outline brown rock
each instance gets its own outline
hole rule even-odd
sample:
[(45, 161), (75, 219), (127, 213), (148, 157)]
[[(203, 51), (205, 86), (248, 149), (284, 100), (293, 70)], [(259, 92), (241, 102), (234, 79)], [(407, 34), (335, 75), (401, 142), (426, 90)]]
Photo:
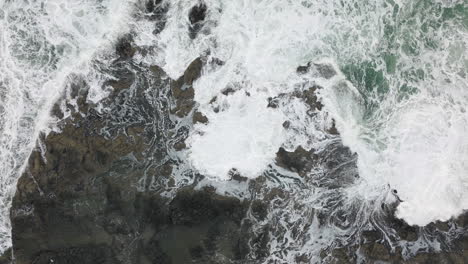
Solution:
[(193, 100), (194, 96), (193, 82), (200, 77), (203, 64), (202, 59), (198, 58), (191, 63), (188, 67), (183, 76), (182, 76), (177, 80), (172, 82), (171, 85), (172, 94), (176, 100), (176, 107), (170, 111), (180, 117), (184, 117), (188, 115), (192, 110), (195, 104)]
[(196, 111), (193, 116), (193, 122), (194, 124), (198, 123), (207, 124), (208, 122), (208, 118), (205, 116), (200, 112)]
[(282, 146), (276, 154), (276, 164), (279, 166), (297, 173), (303, 173), (312, 167), (312, 163), (315, 159), (315, 155), (313, 150), (307, 151), (300, 146), (293, 152), (289, 152), (285, 150)]

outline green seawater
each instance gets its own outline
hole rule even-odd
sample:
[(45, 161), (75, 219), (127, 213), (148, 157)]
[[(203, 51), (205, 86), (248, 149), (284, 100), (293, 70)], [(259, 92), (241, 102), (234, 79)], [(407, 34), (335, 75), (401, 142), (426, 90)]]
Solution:
[(467, 79), (468, 63), (466, 34), (468, 33), (468, 1), (461, 1), (457, 3), (445, 4), (440, 1), (428, 0), (407, 1), (401, 4), (396, 1), (389, 0), (384, 3), (384, 8), (389, 10), (381, 19), (381, 29), (383, 33), (378, 40), (378, 48), (363, 60), (355, 59), (340, 65), (342, 71), (346, 77), (359, 91), (364, 101), (364, 119), (370, 127), (377, 127), (382, 120), (382, 116), (388, 115), (395, 107), (406, 102), (419, 93), (439, 89), (438, 84), (441, 78), (446, 78), (448, 83), (453, 78)]

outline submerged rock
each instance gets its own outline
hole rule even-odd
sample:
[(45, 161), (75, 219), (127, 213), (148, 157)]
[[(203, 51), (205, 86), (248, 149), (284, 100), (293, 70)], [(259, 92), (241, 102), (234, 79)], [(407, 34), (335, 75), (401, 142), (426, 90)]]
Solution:
[(146, 18), (150, 21), (154, 21), (155, 25), (154, 24), (154, 29), (152, 33), (156, 35), (158, 34), (165, 28), (167, 21), (166, 15), (168, 11), (169, 7), (169, 6), (165, 1), (161, 0), (147, 0), (145, 7), (144, 14)]
[(310, 73), (322, 78), (329, 79), (330, 79), (338, 74), (337, 73), (335, 69), (332, 64), (326, 63), (311, 63), (311, 62), (306, 65), (300, 66), (295, 70), (300, 74), (303, 74)]
[(123, 59), (130, 59), (135, 54), (136, 50), (136, 49), (132, 44), (132, 37), (130, 36), (125, 36), (120, 39), (119, 40), (116, 45), (116, 51), (120, 58)]
[(207, 9), (206, 4), (202, 3), (200, 3), (196, 5), (190, 10), (189, 17), (189, 19), (191, 23), (191, 24), (195, 24), (204, 20), (205, 18)]
[(189, 30), (189, 35), (191, 39), (195, 39), (198, 33), (199, 33), (203, 26), (203, 22), (204, 22), (206, 16), (207, 8), (206, 4), (202, 2), (201, 2), (194, 6), (193, 6), (189, 13), (189, 19), (190, 23)]

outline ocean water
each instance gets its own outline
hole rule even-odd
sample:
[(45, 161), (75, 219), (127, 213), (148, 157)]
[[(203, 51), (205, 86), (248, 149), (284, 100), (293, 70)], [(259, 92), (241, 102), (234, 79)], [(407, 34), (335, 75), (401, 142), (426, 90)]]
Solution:
[[(272, 159), (279, 145), (292, 149), (298, 146), (321, 148), (328, 139), (323, 132), (333, 117), (344, 144), (357, 154), (360, 179), (351, 192), (364, 197), (378, 196), (388, 188), (395, 189), (402, 202), (396, 214), (410, 224), (425, 225), (435, 220), (447, 220), (467, 209), (466, 182), (467, 163), (465, 157), (468, 142), (463, 135), (467, 125), (466, 103), (467, 89), (467, 15), (466, 3), (462, 1), (279, 1), (206, 1), (208, 22), (194, 41), (187, 34), (187, 13), (198, 1), (172, 2), (167, 26), (161, 34), (155, 37), (163, 52), (155, 54), (154, 61), (162, 65), (169, 74), (176, 78), (191, 60), (204, 53), (225, 63), (222, 67), (206, 69), (202, 77), (195, 85), (195, 99), (200, 105), (199, 109), (211, 120), (208, 125), (197, 125), (190, 139), (190, 159), (195, 167), (206, 174), (223, 179), (231, 167), (249, 177), (257, 177)], [(325, 88), (319, 91), (327, 113), (311, 119), (304, 118), (304, 106), (293, 99), (275, 110), (264, 109), (268, 98), (291, 92), (306, 83), (317, 83)], [(325, 60), (340, 73), (332, 80), (323, 80), (322, 76), (299, 76), (296, 71), (297, 66)], [(300, 129), (291, 133), (283, 131), (280, 124), (288, 119)], [(219, 95), (226, 88), (237, 90), (234, 96)], [(215, 96), (221, 112), (217, 113), (209, 102)]]
[[(201, 183), (217, 186), (218, 190), (243, 199), (248, 198), (246, 188), (228, 180), (232, 169), (247, 178), (267, 177), (269, 187), (280, 188), (291, 195), (278, 200), (268, 211), (268, 219), (275, 231), (271, 239), (269, 260), (292, 261), (301, 254), (318, 261), (321, 250), (359, 242), (363, 230), (380, 229), (389, 245), (404, 247), (403, 255), (409, 256), (421, 251), (444, 250), (458, 230), (451, 230), (438, 239), (424, 233), (414, 242), (405, 241), (387, 224), (385, 208), (396, 204), (395, 216), (410, 224), (423, 227), (434, 221), (446, 221), (468, 210), (468, 140), (464, 134), (468, 127), (468, 54), (468, 5), (467, 1), (417, 0), (404, 1), (390, 0), (240, 0), (184, 0), (162, 1), (167, 10), (163, 30), (155, 32), (154, 21), (133, 16), (145, 1), (81, 1), (6, 1), (0, 2), (0, 226), (0, 249), (6, 249), (11, 244), (8, 211), (15, 183), (40, 134), (55, 128), (49, 111), (58, 98), (67, 97), (67, 82), (74, 74), (85, 76), (92, 85), (88, 100), (97, 102), (107, 95), (97, 63), (104, 64), (115, 40), (122, 34), (131, 33), (137, 46), (146, 48), (146, 52), (137, 51), (134, 60), (141, 65), (158, 65), (173, 79), (180, 77), (191, 62), (201, 56), (207, 61), (200, 78), (194, 83), (196, 108), (209, 119), (208, 124), (192, 125), (185, 152), (178, 154), (189, 169), (209, 177)], [(279, 147), (292, 151), (299, 147), (315, 152), (321, 158), (305, 176), (283, 170), (274, 164)], [(319, 86), (316, 92), (323, 108), (311, 110), (303, 99), (292, 95)], [(188, 15), (195, 5), (206, 6), (204, 23), (194, 29)], [(309, 64), (312, 68), (305, 74), (298, 73), (297, 67)], [(267, 107), (270, 98), (278, 98), (277, 108)], [(179, 180), (184, 174), (176, 170), (173, 176)], [(334, 124), (340, 135), (329, 134)]]
[[(444, 242), (420, 237), (416, 242), (405, 242), (383, 221), (385, 205), (398, 203), (395, 215), (411, 225), (423, 226), (438, 220), (445, 221), (457, 216), (467, 209), (467, 139), (463, 136), (468, 124), (466, 109), (468, 91), (467, 66), (468, 16), (467, 3), (463, 1), (395, 1), (391, 0), (377, 1), (294, 1), (290, 0), (250, 1), (207, 1), (206, 23), (194, 40), (187, 33), (190, 29), (187, 14), (198, 1), (172, 1), (165, 28), (158, 36), (138, 38), (140, 44), (156, 42), (161, 51), (145, 59), (161, 66), (170, 76), (177, 78), (192, 60), (201, 55), (223, 62), (221, 66), (205, 67), (202, 76), (195, 84), (195, 97), (199, 109), (209, 120), (208, 125), (196, 124), (188, 140), (187, 158), (194, 168), (215, 181), (228, 179), (232, 167), (249, 179), (268, 174), (272, 166), (279, 145), (291, 151), (300, 146), (324, 154), (338, 155), (334, 148), (339, 140), (355, 154), (341, 160), (341, 177), (332, 178), (326, 168), (316, 167), (302, 182), (301, 189), (285, 183), (294, 197), (289, 199), (309, 209), (302, 213), (285, 203), (283, 209), (271, 208), (270, 219), (282, 219), (277, 224), (278, 229), (290, 230), (300, 219), (314, 221), (313, 210), (326, 211), (330, 225), (324, 227), (296, 224), (306, 230), (301, 236), (271, 240), (272, 259), (293, 261), (295, 254), (318, 252), (334, 240), (337, 245), (349, 244), (349, 238), (371, 225), (383, 231), (390, 245), (403, 245), (408, 256), (422, 250), (440, 250), (445, 242), (450, 241), (449, 234)], [(323, 88), (317, 91), (325, 109), (310, 114), (303, 100), (286, 97), (276, 109), (266, 108), (269, 99), (307, 89), (315, 84)], [(298, 74), (297, 67), (310, 62), (331, 67), (337, 73), (330, 78), (320, 73)], [(340, 139), (327, 134), (334, 122), (340, 134)], [(334, 181), (339, 188), (320, 187)], [(291, 129), (282, 128), (283, 121), (289, 121)], [(344, 179), (359, 175), (350, 183)], [(235, 93), (225, 95), (228, 89)]]

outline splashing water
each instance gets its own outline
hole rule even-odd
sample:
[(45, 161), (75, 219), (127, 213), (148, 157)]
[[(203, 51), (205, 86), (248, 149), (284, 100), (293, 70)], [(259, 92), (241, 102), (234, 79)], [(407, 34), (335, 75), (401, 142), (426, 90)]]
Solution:
[[(190, 36), (190, 22), (187, 17), (192, 7), (200, 4), (200, 1), (171, 1), (165, 30), (156, 36), (141, 35), (136, 42), (142, 45), (154, 42), (160, 47), (158, 54), (143, 59), (148, 62), (157, 63), (173, 78), (180, 76), (187, 65), (198, 56), (205, 55), (209, 61), (223, 61), (219, 66), (207, 65), (202, 76), (195, 84), (195, 99), (199, 104), (198, 108), (209, 120), (208, 125), (196, 125), (189, 140), (189, 159), (195, 168), (214, 179), (228, 179), (229, 169), (235, 168), (245, 176), (255, 179), (272, 164), (279, 145), (293, 151), (298, 145), (321, 152), (337, 142), (326, 133), (335, 119), (343, 143), (356, 153), (359, 179), (337, 191), (342, 203), (336, 211), (350, 209), (359, 212), (354, 221), (361, 221), (360, 229), (373, 217), (382, 213), (381, 203), (392, 203), (401, 200), (395, 215), (412, 225), (425, 225), (436, 220), (447, 220), (468, 209), (467, 160), (468, 140), (463, 135), (468, 125), (466, 109), (468, 90), (467, 74), (468, 10), (465, 2), (425, 0), (403, 1), (384, 0), (380, 1), (329, 1), (311, 0), (307, 1), (279, 0), (236, 1), (208, 0), (203, 2), (208, 8), (204, 25), (194, 40)], [(304, 101), (290, 98), (275, 109), (266, 109), (269, 99), (307, 89), (315, 84), (323, 87), (318, 93), (325, 109), (308, 116)], [(319, 74), (299, 75), (296, 68), (309, 62), (330, 64), (336, 73), (331, 79)], [(319, 208), (332, 198), (324, 198), (330, 191), (308, 184), (309, 192), (301, 198), (311, 207)], [(294, 129), (285, 130), (280, 125), (287, 120)], [(348, 229), (341, 234), (353, 234)], [(390, 189), (399, 198), (389, 194)]]
[[(458, 3), (447, 5), (425, 1), (417, 1), (403, 5), (393, 5), (392, 21), (383, 20), (383, 34), (380, 47), (370, 60), (361, 63), (360, 70), (351, 65), (344, 66), (343, 70), (347, 76), (359, 88), (362, 100), (362, 116), (345, 116), (355, 120), (343, 119), (338, 126), (342, 132), (344, 143), (359, 155), (358, 163), (360, 175), (366, 183), (375, 186), (385, 183), (394, 188), (402, 201), (397, 210), (397, 216), (409, 223), (423, 226), (435, 220), (446, 221), (467, 209), (466, 157), (468, 142), (462, 135), (468, 124), (468, 116), (465, 111), (468, 88), (466, 75), (467, 57), (464, 51), (468, 41), (466, 4)], [(359, 124), (353, 128), (348, 125), (354, 122)], [(347, 113), (335, 112), (335, 115), (342, 116)]]
[[(0, 253), (11, 246), (11, 230), (8, 216), (15, 184), (22, 172), (26, 160), (34, 146), (41, 132), (48, 133), (54, 120), (50, 118), (49, 113), (55, 101), (64, 95), (67, 82), (74, 79), (70, 73), (94, 75), (88, 72), (95, 52), (106, 47), (106, 43), (114, 39), (120, 30), (125, 30), (127, 17), (131, 2), (125, 3), (111, 0), (99, 1), (86, 0), (78, 1), (15, 1), (1, 0), (0, 5), (0, 165)], [(90, 98), (99, 97), (100, 88), (91, 87)]]
[[(333, 170), (317, 164), (303, 179), (293, 173), (277, 181), (291, 196), (276, 201), (279, 205), (269, 211), (272, 227), (284, 233), (271, 239), (269, 259), (292, 262), (298, 254), (307, 254), (318, 261), (321, 249), (348, 244), (351, 237), (371, 224), (379, 226), (391, 241), (395, 236), (380, 218), (383, 214), (382, 204), (400, 201), (395, 215), (408, 223), (423, 226), (435, 220), (446, 220), (468, 209), (467, 161), (468, 141), (463, 135), (468, 125), (466, 107), (468, 100), (467, 74), (468, 6), (462, 1), (413, 0), (409, 1), (379, 0), (374, 1), (282, 0), (203, 0), (207, 10), (202, 27), (195, 31), (188, 16), (192, 7), (201, 4), (198, 0), (162, 1), (168, 8), (164, 31), (154, 35), (154, 21), (129, 21), (133, 2), (124, 4), (117, 0), (97, 1), (76, 1), (0, 2), (0, 156), (0, 242), (0, 251), (10, 246), (10, 228), (7, 216), (14, 185), (40, 132), (48, 129), (53, 121), (48, 115), (52, 105), (65, 91), (72, 72), (86, 75), (92, 85), (88, 100), (97, 101), (103, 96), (99, 74), (93, 67), (96, 52), (104, 50), (110, 42), (132, 25), (137, 47), (157, 47), (147, 55), (135, 54), (135, 60), (146, 65), (160, 65), (173, 80), (181, 76), (189, 63), (202, 55), (207, 61), (201, 77), (194, 84), (197, 109), (209, 119), (208, 124), (196, 124), (187, 141), (189, 148), (187, 158), (191, 165), (214, 182), (229, 179), (231, 168), (250, 178), (267, 175), (275, 168), (274, 159), (280, 146), (291, 152), (299, 146), (313, 150), (325, 161), (335, 164)], [(323, 106), (322, 110), (311, 110), (304, 100), (292, 95), (307, 91), (312, 87), (319, 87), (316, 92)], [(316, 67), (324, 66), (327, 70), (313, 69), (305, 74), (298, 74), (297, 67), (311, 62)], [(329, 133), (335, 123), (341, 138)], [(279, 99), (276, 107), (267, 107), (273, 97)], [(216, 182), (226, 191), (230, 182)], [(396, 190), (397, 197), (390, 195), (389, 190)], [(417, 251), (420, 244), (408, 245)], [(304, 231), (294, 235), (293, 229)], [(355, 154), (349, 153), (341, 142)]]

